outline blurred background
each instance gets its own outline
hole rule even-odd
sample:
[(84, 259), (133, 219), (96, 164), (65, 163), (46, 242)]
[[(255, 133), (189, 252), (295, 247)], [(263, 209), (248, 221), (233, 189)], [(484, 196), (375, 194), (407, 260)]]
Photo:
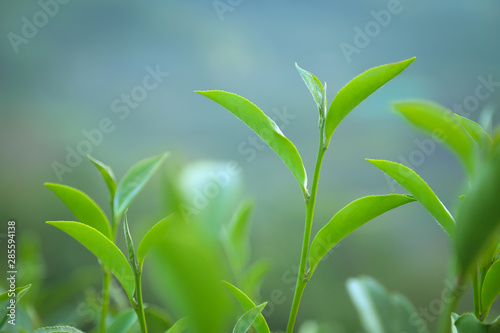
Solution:
[[(129, 219), (133, 233), (143, 234), (146, 228), (170, 212), (168, 187), (165, 183), (173, 173), (204, 163), (236, 162), (238, 191), (231, 199), (236, 202), (247, 197), (254, 199), (251, 235), (251, 260), (267, 257), (273, 263), (260, 291), (263, 300), (271, 300), (276, 290), (281, 291), (268, 318), (271, 327), (284, 330), (291, 303), (302, 238), (305, 210), (301, 193), (291, 173), (270, 148), (261, 144), (251, 130), (221, 107), (193, 91), (217, 89), (231, 91), (249, 99), (270, 115), (299, 149), (311, 180), (318, 143), (317, 126), (319, 112), (295, 68), (295, 62), (327, 83), (329, 101), (345, 83), (368, 68), (417, 56), (416, 61), (402, 74), (375, 93), (347, 117), (335, 133), (324, 161), (318, 196), (314, 230), (321, 228), (340, 208), (356, 198), (370, 194), (405, 193), (364, 158), (387, 159), (403, 163), (418, 172), (452, 211), (464, 183), (464, 171), (453, 155), (438, 145), (430, 151), (421, 145), (427, 137), (414, 130), (391, 110), (392, 101), (410, 98), (434, 100), (478, 122), (484, 112), (495, 112), (500, 104), (499, 22), (500, 3), (492, 1), (264, 1), (255, 0), (187, 1), (61, 1), (50, 8), (42, 1), (1, 1), (0, 6), (0, 148), (0, 216), (4, 238), (9, 218), (17, 222), (19, 240), (24, 239), (39, 290), (71, 281), (72, 276), (85, 276), (80, 286), (72, 283), (72, 293), (43, 315), (42, 322), (50, 324), (75, 315), (89, 285), (99, 289), (100, 272), (95, 258), (71, 238), (43, 223), (48, 220), (73, 220), (71, 212), (42, 183), (47, 182), (63, 183), (84, 190), (109, 213), (106, 186), (95, 169), (85, 157), (87, 153), (112, 166), (118, 179), (138, 160), (170, 150), (172, 155), (130, 208)], [(357, 332), (361, 329), (345, 288), (345, 279), (362, 274), (372, 276), (389, 290), (401, 292), (418, 308), (426, 308), (440, 295), (450, 254), (450, 240), (423, 208), (413, 203), (382, 216), (347, 237), (319, 267), (305, 293), (299, 315), (299, 322), (311, 319), (337, 327), (340, 332)], [(146, 299), (161, 304), (160, 297), (146, 281)], [(473, 310), (469, 295), (462, 303), (463, 311)], [(232, 214), (235, 202), (227, 203), (228, 219)], [(477, 98), (478, 84), (488, 97)]]

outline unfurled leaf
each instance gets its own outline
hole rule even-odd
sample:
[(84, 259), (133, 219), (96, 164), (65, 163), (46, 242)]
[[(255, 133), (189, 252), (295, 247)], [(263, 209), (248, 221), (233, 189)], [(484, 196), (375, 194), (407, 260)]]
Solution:
[(97, 168), (101, 174), (109, 190), (111, 197), (114, 197), (116, 190), (116, 182), (114, 174), (110, 166), (107, 165), (89, 155), (87, 155), (87, 157)]
[(390, 210), (410, 202), (416, 201), (413, 197), (407, 195), (391, 194), (389, 195), (379, 195), (363, 197), (352, 202), (340, 210), (316, 235), (311, 245), (309, 253), (309, 265), (311, 274), (313, 273), (317, 265), (324, 256), (341, 240), (359, 227), (378, 216)]
[(488, 310), (490, 309), (492, 305), (495, 300), (500, 294), (500, 260), (496, 260), (487, 272), (482, 286), (481, 297), (483, 309)]
[(102, 210), (91, 198), (84, 193), (74, 188), (60, 184), (46, 183), (44, 185), (51, 190), (62, 200), (75, 216), (79, 222), (83, 223), (96, 229), (106, 236), (107, 238), (111, 238), (111, 231), (109, 222)]
[(211, 99), (227, 109), (241, 120), (262, 138), (278, 155), (288, 167), (298, 182), (304, 194), (307, 194), (307, 178), (305, 169), (303, 164), (302, 159), (293, 143), (287, 138), (284, 135), (274, 121), (267, 116), (254, 104), (248, 100), (235, 94), (223, 91), (198, 91), (196, 92)]
[(323, 97), (324, 95), (324, 88), (321, 82), (311, 73), (301, 68), (295, 62), (295, 65), (299, 73), (312, 95), (317, 105), (318, 109), (320, 113), (320, 117), (325, 117), (327, 109), (324, 109)]
[(100, 232), (93, 228), (82, 223), (67, 221), (49, 221), (46, 223), (56, 227), (74, 238), (95, 255), (100, 260), (104, 263), (121, 283), (129, 297), (133, 297), (135, 286), (135, 278), (132, 270), (125, 257), (118, 247)]
[(492, 140), (488, 133), (477, 123), (467, 118), (461, 116), (455, 113), (455, 116), (464, 128), (478, 145), (480, 147), (484, 149), (492, 145)]
[(500, 229), (500, 207), (499, 203), (500, 193), (500, 150), (498, 150), (489, 159), (485, 161), (478, 173), (478, 177), (472, 182), (472, 186), (466, 196), (465, 200), (461, 201), (457, 215), (457, 224), (455, 242), (455, 247), (461, 275), (466, 274), (483, 255), (487, 251), (492, 247), (492, 242), (497, 242)]
[(328, 110), (325, 129), (326, 135), (326, 145), (328, 145), (334, 132), (343, 119), (359, 104), (379, 88), (405, 70), (416, 58), (411, 58), (404, 61), (388, 64), (372, 68), (364, 72), (352, 80), (339, 91), (333, 100)]
[(405, 297), (396, 293), (389, 293), (378, 283), (370, 277), (361, 277), (357, 278), (352, 278), (347, 281), (347, 287), (350, 297), (354, 304), (361, 320), (362, 326), (367, 333), (399, 333), (403, 332), (410, 333), (423, 333), (427, 332), (427, 323), (422, 320), (415, 309)]
[(459, 157), (469, 175), (473, 175), (476, 167), (478, 149), (470, 135), (467, 132), (451, 111), (436, 103), (425, 101), (408, 101), (394, 104), (395, 109), (405, 117), (410, 122), (418, 128), (431, 135), (436, 142), (444, 143), (449, 148)]
[(145, 235), (139, 244), (137, 251), (137, 260), (139, 267), (139, 271), (142, 271), (143, 264), (146, 256), (153, 247), (162, 241), (168, 230), (170, 225), (175, 222), (179, 219), (178, 215), (174, 213), (156, 223)]
[(228, 252), (228, 256), (237, 272), (241, 272), (247, 263), (249, 258), (249, 240), (250, 221), (251, 213), (253, 208), (254, 202), (249, 200), (241, 204), (229, 225), (227, 233)]
[(263, 303), (263, 304), (256, 306), (253, 308), (249, 310), (240, 317), (235, 326), (233, 330), (233, 333), (246, 333), (250, 328), (256, 319), (261, 313), (267, 304), (267, 302)]
[(419, 175), (409, 168), (405, 166), (395, 162), (380, 160), (366, 159), (371, 163), (380, 169), (396, 181), (421, 203), (424, 208), (430, 213), (453, 240), (455, 229), (455, 223), (451, 214), (428, 185)]
[(53, 326), (49, 327), (45, 327), (41, 328), (35, 330), (34, 333), (85, 333), (78, 329), (70, 326)]
[(149, 180), (167, 157), (169, 156), (169, 152), (149, 158), (143, 160), (134, 165), (125, 175), (118, 185), (116, 191), (113, 204), (115, 216), (121, 216), (130, 203)]
[(268, 258), (264, 258), (257, 261), (251, 265), (245, 273), (242, 280), (241, 285), (243, 290), (249, 295), (251, 299), (257, 299), (261, 286), (265, 276), (271, 268), (271, 262)]
[[(254, 303), (249, 297), (236, 287), (226, 281), (222, 281), (228, 288), (246, 312), (256, 307)], [(254, 327), (258, 333), (270, 333), (269, 327), (263, 315), (260, 312), (255, 319), (253, 323)]]
[(500, 321), (498, 318), (492, 323), (488, 323), (480, 322), (473, 313), (467, 313), (462, 315), (454, 321), (454, 326), (458, 333), (500, 333)]
[(106, 333), (127, 333), (137, 320), (137, 314), (133, 309), (129, 309), (116, 316), (109, 327), (106, 331)]
[(10, 312), (9, 306), (12, 306), (11, 300), (15, 301), (14, 306), (17, 306), (17, 304), (23, 296), (27, 293), (31, 286), (31, 284), (21, 287), (15, 288), (13, 294), (9, 290), (1, 294), (0, 295), (0, 303), (10, 301), (2, 307), (7, 310), (2, 310), (3, 315), (0, 321), (0, 330), (5, 325), (10, 318), (9, 314)]
[(165, 333), (181, 333), (185, 331), (188, 328), (189, 324), (187, 316), (175, 322), (173, 326), (168, 329)]

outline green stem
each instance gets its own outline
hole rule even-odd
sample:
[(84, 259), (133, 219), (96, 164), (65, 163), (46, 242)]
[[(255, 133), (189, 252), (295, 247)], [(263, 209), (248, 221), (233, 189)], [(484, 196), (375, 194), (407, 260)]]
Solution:
[(309, 277), (306, 271), (307, 267), (307, 259), (310, 242), (312, 224), (314, 215), (316, 196), (320, 172), (323, 159), (326, 149), (323, 138), (323, 134), (321, 134), (320, 144), (314, 174), (313, 182), (311, 190), (311, 194), (309, 198), (306, 197), (306, 215), (305, 228), (302, 247), (299, 269), (296, 286), (286, 333), (292, 333), (293, 331), (299, 307), (304, 290), (309, 279)]
[(472, 279), (473, 291), (474, 313), (477, 318), (480, 319), (482, 311), (481, 307), (480, 286), (478, 274), (478, 270), (477, 267), (471, 275)]
[(147, 333), (147, 326), (146, 322), (142, 295), (141, 280), (142, 272), (138, 271), (136, 273), (136, 288), (137, 304), (137, 308), (135, 309), (140, 324), (141, 330), (142, 333)]
[(438, 325), (438, 333), (451, 333), (451, 316), (452, 312), (454, 312), (457, 307), (461, 297), (464, 291), (464, 277), (458, 277), (455, 282), (452, 292), (453, 298), (450, 302), (445, 302), (445, 308), (441, 315)]
[(101, 310), (99, 332), (101, 333), (105, 333), (106, 331), (106, 319), (108, 311), (109, 305), (109, 290), (111, 279), (111, 273), (107, 267), (102, 264), (103, 274), (103, 285), (101, 303)]

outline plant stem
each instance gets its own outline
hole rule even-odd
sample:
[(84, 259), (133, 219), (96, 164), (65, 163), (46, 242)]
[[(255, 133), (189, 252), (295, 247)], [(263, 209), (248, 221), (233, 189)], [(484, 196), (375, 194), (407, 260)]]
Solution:
[(143, 302), (142, 293), (141, 282), (142, 272), (138, 271), (136, 271), (136, 279), (135, 277), (136, 285), (137, 307), (135, 310), (140, 324), (141, 330), (142, 333), (147, 333), (147, 328), (144, 309)]
[(453, 298), (451, 302), (445, 302), (445, 308), (441, 315), (438, 325), (437, 333), (451, 333), (451, 315), (455, 310), (464, 291), (464, 283), (465, 279), (462, 275), (456, 279), (452, 292)]
[(108, 311), (109, 303), (109, 290), (111, 279), (111, 273), (107, 267), (103, 264), (102, 263), (103, 275), (103, 285), (101, 301), (101, 311), (99, 331), (101, 333), (105, 333), (106, 331), (106, 319)]
[[(306, 217), (304, 234), (299, 269), (296, 286), (286, 333), (292, 333), (293, 331), (299, 307), (304, 290), (309, 279), (306, 271), (307, 265), (307, 259), (310, 242), (311, 231), (313, 220), (315, 207), (315, 203), (320, 172), (323, 159), (326, 149), (323, 138), (323, 134), (321, 133), (320, 145), (316, 163), (310, 197), (306, 199)], [(322, 127), (321, 130), (325, 130)]]
[(480, 319), (482, 311), (481, 306), (480, 291), (480, 287), (478, 274), (478, 270), (477, 267), (471, 275), (472, 278), (473, 292), (474, 312), (477, 318)]

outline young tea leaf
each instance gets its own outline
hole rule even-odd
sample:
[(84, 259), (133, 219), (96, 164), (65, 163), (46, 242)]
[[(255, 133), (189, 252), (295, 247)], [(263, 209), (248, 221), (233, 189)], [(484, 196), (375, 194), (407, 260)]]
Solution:
[(419, 175), (409, 168), (403, 165), (391, 161), (367, 159), (367, 161), (373, 164), (392, 178), (397, 182), (419, 201), (422, 205), (436, 220), (453, 240), (455, 229), (455, 221), (450, 213), (432, 190), (427, 184)]
[(124, 333), (128, 332), (131, 327), (132, 327), (137, 320), (137, 314), (133, 309), (129, 309), (116, 316), (113, 320), (111, 324), (106, 331), (106, 333)]
[(186, 317), (183, 318), (174, 323), (174, 325), (168, 329), (165, 333), (181, 333), (185, 331), (188, 327), (189, 325), (188, 318)]
[(460, 159), (469, 175), (473, 174), (476, 167), (477, 155), (477, 147), (471, 137), (464, 128), (451, 111), (438, 104), (426, 101), (408, 101), (394, 104), (395, 109), (404, 116), (407, 120), (418, 128), (430, 134), (436, 142), (442, 142), (456, 154)]
[(171, 224), (176, 222), (179, 218), (177, 214), (174, 213), (156, 223), (145, 235), (139, 244), (137, 251), (137, 260), (139, 267), (139, 271), (142, 271), (143, 264), (146, 256), (149, 252), (156, 244), (160, 243), (166, 234)]
[(16, 306), (20, 299), (27, 293), (31, 286), (31, 284), (30, 284), (23, 287), (19, 287), (14, 289), (14, 294), (13, 296), (11, 291), (5, 291), (7, 292), (1, 294), (0, 297), (0, 303), (7, 301), (9, 301), (5, 306), (6, 310), (4, 314), (0, 320), (0, 329), (4, 328), (3, 327), (7, 322), (10, 318), (9, 313), (10, 315), (10, 311), (9, 307), (12, 306), (11, 300), (15, 301)]
[(129, 257), (129, 261), (132, 266), (136, 268), (138, 268), (137, 262), (136, 259), (134, 246), (131, 234), (129, 228), (127, 216), (127, 211), (125, 211), (124, 224), (123, 222), (124, 230), (124, 235), (127, 248)]
[(125, 210), (130, 204), (131, 202), (154, 174), (163, 162), (169, 155), (169, 152), (145, 159), (134, 165), (125, 175), (118, 185), (115, 195), (113, 204), (115, 216), (121, 216)]
[(491, 243), (497, 241), (500, 230), (500, 207), (498, 203), (498, 198), (500, 198), (500, 149), (483, 164), (465, 200), (461, 201), (459, 206), (455, 241), (455, 247), (461, 275), (466, 274), (474, 265), (476, 261), (480, 259), (484, 252), (491, 248)]
[(343, 119), (359, 104), (374, 92), (386, 83), (395, 77), (408, 67), (416, 58), (411, 58), (404, 61), (388, 64), (372, 68), (364, 72), (352, 80), (340, 90), (334, 98), (328, 110), (325, 127), (326, 137), (326, 146), (328, 146), (334, 132)]
[(387, 292), (385, 288), (371, 278), (367, 277), (361, 277), (359, 278), (352, 278), (347, 281), (347, 287), (350, 297), (354, 304), (360, 317), (362, 326), (367, 333), (399, 333), (403, 332), (410, 333), (423, 333), (427, 332), (427, 323), (420, 318), (416, 310), (406, 298), (399, 294)]
[(228, 255), (233, 265), (238, 272), (241, 272), (247, 263), (249, 256), (249, 246), (248, 235), (250, 228), (250, 218), (254, 203), (253, 201), (245, 201), (238, 209), (229, 225), (229, 229), (227, 233), (228, 251)]
[(195, 91), (198, 93), (213, 100), (228, 110), (241, 120), (263, 139), (278, 155), (288, 167), (298, 182), (305, 196), (307, 192), (307, 178), (305, 169), (303, 164), (302, 159), (293, 143), (287, 138), (284, 135), (274, 121), (265, 115), (263, 111), (258, 108), (255, 104), (244, 98), (235, 94), (223, 91)]
[[(246, 312), (256, 307), (254, 303), (249, 297), (236, 287), (226, 281), (222, 281), (228, 288)], [(263, 315), (260, 312), (255, 319), (253, 323), (257, 333), (270, 333), (269, 327)]]
[(324, 93), (324, 88), (321, 82), (311, 73), (301, 68), (295, 62), (295, 65), (299, 73), (312, 95), (317, 105), (320, 115), (320, 117), (325, 117), (327, 109), (324, 109), (323, 97)]
[(233, 333), (246, 333), (250, 328), (256, 319), (258, 315), (260, 315), (263, 310), (267, 304), (267, 302), (264, 303), (253, 308), (249, 310), (240, 317), (235, 326), (233, 330)]
[(35, 330), (34, 333), (85, 333), (80, 330), (76, 328), (69, 326), (52, 326), (50, 327), (46, 327), (40, 328)]
[(87, 157), (97, 168), (101, 174), (104, 179), (107, 186), (109, 190), (111, 198), (112, 197), (114, 197), (116, 190), (116, 182), (114, 174), (110, 166), (107, 165), (103, 163), (89, 155), (87, 155)]
[(264, 258), (257, 261), (250, 266), (247, 270), (244, 275), (241, 283), (242, 289), (246, 291), (250, 298), (257, 299), (261, 286), (265, 276), (270, 270), (272, 265), (270, 259)]
[(467, 118), (461, 116), (457, 114), (455, 116), (460, 123), (477, 144), (480, 148), (484, 148), (491, 147), (492, 143), (492, 140), (488, 133), (477, 123)]
[(49, 221), (45, 223), (55, 226), (69, 235), (74, 238), (90, 251), (107, 266), (108, 266), (110, 270), (121, 283), (128, 295), (128, 296), (132, 298), (135, 290), (135, 278), (132, 270), (125, 257), (118, 247), (99, 231), (82, 223), (66, 221)]
[(413, 197), (407, 195), (392, 194), (388, 195), (379, 195), (363, 197), (352, 202), (340, 210), (316, 235), (311, 245), (309, 253), (309, 260), (310, 274), (313, 273), (321, 259), (341, 240), (359, 227), (378, 216), (390, 210), (410, 202), (416, 201)]
[(500, 321), (498, 318), (492, 323), (488, 323), (480, 322), (473, 313), (467, 313), (462, 315), (454, 321), (454, 325), (457, 333), (500, 333)]
[(102, 210), (91, 198), (84, 193), (74, 188), (59, 184), (45, 183), (45, 186), (54, 192), (66, 205), (70, 209), (77, 219), (78, 221), (96, 229), (106, 236), (107, 238), (111, 238), (111, 231), (109, 222)]
[(481, 297), (483, 307), (487, 312), (491, 307), (496, 298), (500, 295), (500, 260), (496, 260), (487, 272), (482, 286)]

